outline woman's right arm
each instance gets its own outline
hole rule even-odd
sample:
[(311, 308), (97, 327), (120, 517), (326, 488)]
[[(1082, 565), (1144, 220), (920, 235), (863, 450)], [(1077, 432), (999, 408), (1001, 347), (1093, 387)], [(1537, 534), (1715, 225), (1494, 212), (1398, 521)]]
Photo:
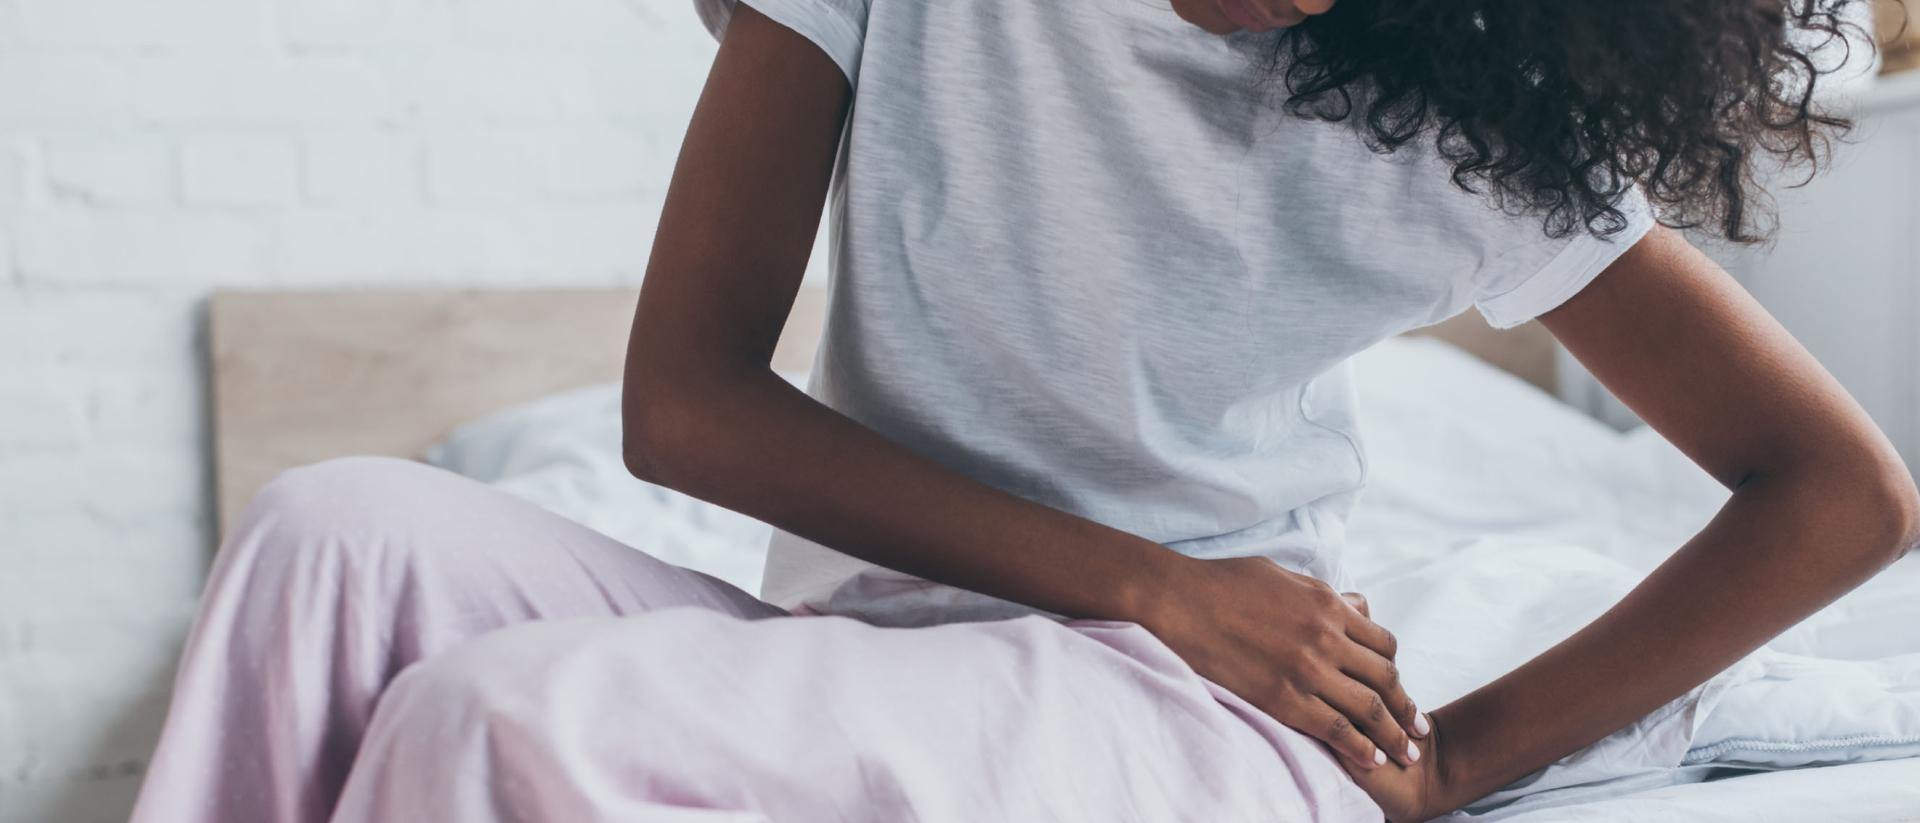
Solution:
[(1417, 714), (1394, 674), (1392, 638), (1325, 585), (1257, 558), (1234, 561), (1194, 561), (1151, 541), (993, 489), (919, 456), (808, 397), (776, 375), (768, 365), (801, 281), (825, 199), (851, 97), (847, 80), (822, 51), (742, 3), (734, 15), (691, 124), (671, 185), (640, 299), (627, 359), (623, 408), (626, 462), (636, 476), (759, 518), (794, 534), (882, 566), (1071, 617), (1123, 620), (1145, 625), (1201, 673), (1296, 728), (1320, 738), (1359, 763), (1375, 762), (1374, 744), (1404, 763)]

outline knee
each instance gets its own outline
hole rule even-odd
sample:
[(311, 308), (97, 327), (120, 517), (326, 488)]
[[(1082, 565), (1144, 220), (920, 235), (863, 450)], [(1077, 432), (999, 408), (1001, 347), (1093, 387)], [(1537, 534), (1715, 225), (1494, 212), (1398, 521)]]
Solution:
[[(461, 480), (440, 470), (409, 461), (382, 457), (351, 457), (334, 459), (285, 471), (260, 489), (221, 547), (215, 574), (239, 572), (250, 589), (266, 588), (277, 590), (301, 580), (334, 579), (333, 571), (347, 569), (366, 571), (392, 560), (410, 561), (415, 547), (437, 545), (436, 541), (414, 538), (429, 527), (417, 522), (423, 513), (434, 511), (431, 501), (439, 487)], [(367, 563), (375, 552), (382, 563)]]
[(278, 535), (325, 536), (362, 533), (387, 534), (416, 507), (410, 503), (435, 484), (444, 482), (441, 471), (412, 461), (385, 457), (343, 457), (286, 470), (258, 491), (237, 523), (234, 538), (268, 529)]

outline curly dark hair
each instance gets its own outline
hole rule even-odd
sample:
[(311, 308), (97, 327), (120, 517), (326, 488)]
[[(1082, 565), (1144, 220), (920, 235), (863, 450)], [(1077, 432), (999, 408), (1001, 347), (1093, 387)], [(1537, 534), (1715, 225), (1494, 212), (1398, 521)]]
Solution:
[(1755, 179), (1765, 163), (1814, 172), (1825, 160), (1832, 140), (1852, 126), (1846, 118), (1815, 106), (1815, 88), (1837, 65), (1826, 50), (1851, 48), (1860, 29), (1843, 16), (1852, 0), (1338, 0), (1333, 9), (1281, 34), (1273, 57), (1287, 92), (1286, 108), (1297, 115), (1356, 124), (1375, 151), (1389, 152), (1430, 134), (1459, 187), (1488, 195), (1509, 211), (1544, 214), (1547, 234), (1558, 237), (1584, 230), (1604, 238), (1625, 228), (1619, 197), (1637, 184), (1664, 224), (1678, 228), (1708, 227), (1733, 242), (1756, 243), (1773, 232), (1772, 203)]

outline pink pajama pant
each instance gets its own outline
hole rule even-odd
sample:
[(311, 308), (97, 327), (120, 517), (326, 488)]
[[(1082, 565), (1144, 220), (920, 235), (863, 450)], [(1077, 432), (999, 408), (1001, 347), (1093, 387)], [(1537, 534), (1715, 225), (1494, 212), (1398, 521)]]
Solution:
[(1047, 821), (1379, 821), (1380, 813), (1322, 747), (1197, 676), (1148, 633), (1130, 624), (1033, 618), (910, 629), (879, 628), (836, 616), (792, 616), (715, 579), (665, 564), (590, 530), (461, 477), (405, 461), (357, 457), (289, 471), (260, 493), (222, 549), (182, 662), (167, 724), (133, 817), (134, 823), (318, 823), (322, 821)]

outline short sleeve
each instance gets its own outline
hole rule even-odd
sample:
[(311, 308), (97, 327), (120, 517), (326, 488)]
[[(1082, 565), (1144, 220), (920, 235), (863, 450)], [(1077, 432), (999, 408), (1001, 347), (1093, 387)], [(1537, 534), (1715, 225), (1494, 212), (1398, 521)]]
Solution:
[(1473, 304), (1493, 327), (1505, 329), (1520, 325), (1561, 305), (1584, 288), (1647, 233), (1655, 222), (1652, 211), (1639, 191), (1634, 188), (1617, 204), (1628, 222), (1623, 230), (1603, 239), (1582, 231), (1566, 238), (1550, 239), (1541, 234), (1491, 259), (1473, 275)]
[[(864, 41), (866, 20), (870, 0), (745, 0), (749, 5), (772, 20), (808, 39), (824, 51), (844, 72), (850, 83), (856, 83)], [(701, 21), (716, 39), (722, 37), (739, 0), (693, 0)]]

